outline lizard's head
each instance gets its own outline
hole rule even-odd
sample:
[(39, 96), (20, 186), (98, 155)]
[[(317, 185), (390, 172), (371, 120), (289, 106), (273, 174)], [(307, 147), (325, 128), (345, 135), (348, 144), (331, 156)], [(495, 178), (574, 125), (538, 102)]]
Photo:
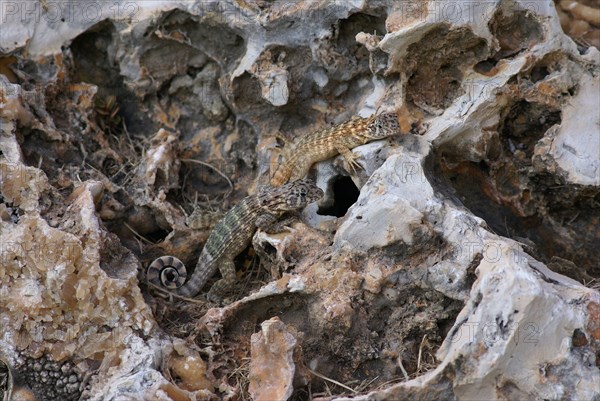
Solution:
[(275, 208), (282, 212), (299, 210), (311, 203), (317, 201), (322, 198), (324, 194), (323, 191), (312, 182), (308, 180), (300, 180), (289, 183), (276, 188), (270, 193), (277, 196), (271, 197), (277, 204), (269, 205), (271, 208)]
[(375, 117), (368, 127), (369, 137), (376, 139), (381, 139), (400, 133), (400, 125), (396, 113), (392, 112), (388, 113), (383, 113)]

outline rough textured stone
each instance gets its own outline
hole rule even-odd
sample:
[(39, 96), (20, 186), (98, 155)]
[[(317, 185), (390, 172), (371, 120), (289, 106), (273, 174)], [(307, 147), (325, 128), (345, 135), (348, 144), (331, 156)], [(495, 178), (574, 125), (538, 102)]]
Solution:
[(252, 358), (249, 369), (249, 391), (254, 400), (287, 400), (291, 395), (293, 391), (292, 383), (296, 366), (293, 359), (294, 349), (297, 343), (294, 333), (290, 332), (280, 319), (276, 317), (266, 321), (261, 324), (262, 331), (251, 336), (251, 352)]
[[(482, 2), (312, 1), (209, 1), (185, 2), (3, 2), (0, 41), (0, 346), (0, 392), (11, 382), (21, 398), (112, 400), (244, 399), (248, 377), (257, 399), (259, 368), (248, 366), (253, 336), (263, 322), (275, 322), (286, 333), (302, 333), (302, 361), (292, 354), (294, 340), (284, 341), (285, 378), (272, 384), (282, 398), (330, 395), (341, 401), (352, 387), (354, 399), (568, 399), (593, 400), (599, 387), (600, 295), (592, 282), (597, 278), (600, 177), (599, 52), (597, 48), (596, 10), (586, 0), (551, 2), (511, 0)], [(252, 257), (242, 254), (237, 262), (244, 271), (228, 306), (217, 308), (161, 300), (139, 280), (146, 265), (161, 254), (173, 254), (192, 267), (209, 232), (198, 216), (226, 210), (269, 179), (283, 141), (294, 140), (312, 130), (391, 108), (399, 109), (404, 135), (353, 149), (364, 169), (352, 174), (340, 156), (317, 164), (309, 174), (327, 193), (321, 203), (309, 206), (287, 232), (273, 235), (258, 231), (252, 243), (263, 269), (253, 269)], [(189, 343), (171, 338), (172, 334), (188, 337)], [(562, 33), (561, 24), (575, 40)]]

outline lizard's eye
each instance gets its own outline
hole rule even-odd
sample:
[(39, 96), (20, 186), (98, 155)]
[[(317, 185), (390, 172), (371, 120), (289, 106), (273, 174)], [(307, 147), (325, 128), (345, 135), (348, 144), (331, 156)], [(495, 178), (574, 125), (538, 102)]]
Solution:
[(267, 199), (263, 199), (262, 202), (263, 205), (266, 205), (268, 203)]

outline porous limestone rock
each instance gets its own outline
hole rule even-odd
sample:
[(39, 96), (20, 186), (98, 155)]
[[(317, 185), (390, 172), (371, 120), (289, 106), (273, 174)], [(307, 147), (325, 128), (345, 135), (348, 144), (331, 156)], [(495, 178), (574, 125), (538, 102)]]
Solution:
[(293, 379), (295, 370), (294, 355), (294, 350), (297, 344), (296, 335), (288, 329), (280, 319), (275, 317), (260, 324), (262, 331), (251, 336), (251, 353), (252, 357), (249, 370), (249, 391), (254, 400), (287, 400), (293, 393)]
[[(302, 333), (302, 361), (292, 358), (293, 341), (287, 341), (285, 380), (273, 384), (282, 398), (305, 391), (308, 382), (317, 398), (327, 383), (332, 399), (345, 400), (351, 387), (354, 400), (594, 399), (600, 386), (600, 293), (547, 267), (582, 281), (597, 279), (600, 176), (599, 103), (600, 51), (573, 41), (561, 31), (557, 9), (552, 2), (513, 0), (470, 2), (360, 0), (346, 1), (172, 1), (122, 2), (1, 2), (0, 7), (0, 241), (0, 359), (13, 373), (16, 391), (33, 391), (42, 401), (66, 395), (53, 389), (66, 383), (86, 400), (189, 400), (207, 398), (243, 399), (247, 358), (268, 360), (270, 349), (252, 348), (251, 339), (262, 322), (281, 321), (282, 333)], [(364, 169), (353, 175), (341, 156), (317, 164), (309, 174), (326, 191), (324, 200), (304, 210), (303, 219), (277, 235), (257, 231), (252, 244), (269, 275), (240, 281), (231, 305), (202, 310), (169, 308), (160, 323), (181, 322), (194, 345), (175, 340), (161, 332), (152, 315), (161, 316), (161, 305), (138, 280), (149, 260), (168, 252), (193, 265), (208, 234), (189, 219), (205, 206), (225, 210), (268, 179), (283, 139), (287, 142), (328, 125), (390, 109), (397, 110), (403, 135), (353, 149)], [(593, 26), (596, 12), (583, 4), (561, 1), (560, 11)], [(260, 395), (256, 365), (250, 368), (251, 393)], [(24, 373), (23, 366), (40, 366), (40, 373)], [(46, 374), (54, 378), (41, 386), (37, 381)]]

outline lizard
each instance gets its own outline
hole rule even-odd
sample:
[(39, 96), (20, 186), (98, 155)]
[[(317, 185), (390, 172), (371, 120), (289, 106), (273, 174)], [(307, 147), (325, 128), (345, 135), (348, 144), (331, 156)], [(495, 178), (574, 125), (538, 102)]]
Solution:
[(355, 172), (355, 167), (361, 167), (356, 160), (357, 156), (350, 150), (369, 142), (386, 138), (400, 132), (400, 125), (396, 113), (382, 113), (382, 114), (365, 118), (356, 116), (349, 120), (338, 125), (315, 131), (299, 139), (295, 144), (285, 147), (282, 153), (283, 161), (276, 169), (270, 180), (270, 184), (276, 187), (290, 181), (294, 181), (302, 178), (306, 175), (313, 164), (341, 154)]
[(257, 227), (268, 231), (280, 231), (276, 224), (278, 219), (288, 212), (297, 212), (309, 204), (323, 198), (323, 191), (313, 183), (307, 180), (300, 180), (276, 188), (269, 185), (261, 187), (257, 193), (246, 197), (224, 215), (211, 232), (197, 262), (196, 267), (189, 280), (185, 282), (186, 274), (184, 265), (177, 259), (171, 256), (163, 256), (152, 262), (147, 269), (147, 278), (150, 283), (165, 287), (168, 291), (184, 297), (195, 297), (218, 268), (223, 276), (210, 288), (207, 298), (211, 301), (220, 302), (220, 294), (232, 287), (236, 280), (234, 258), (248, 246)]

